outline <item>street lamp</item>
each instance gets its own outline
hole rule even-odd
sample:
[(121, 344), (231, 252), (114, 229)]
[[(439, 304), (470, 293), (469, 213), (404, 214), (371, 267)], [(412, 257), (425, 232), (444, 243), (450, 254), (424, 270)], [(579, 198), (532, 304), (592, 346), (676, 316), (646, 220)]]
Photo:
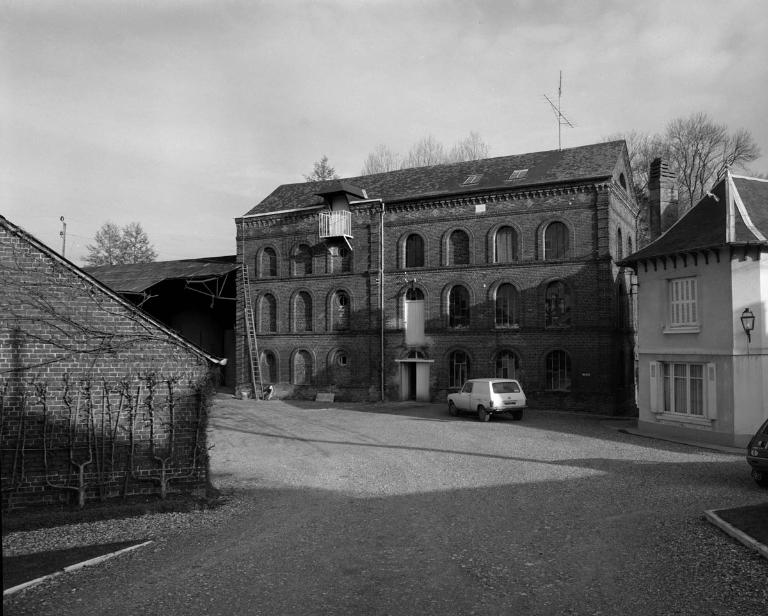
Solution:
[(748, 338), (748, 342), (751, 342), (751, 333), (754, 329), (755, 321), (755, 316), (749, 308), (745, 308), (740, 318), (742, 326)]

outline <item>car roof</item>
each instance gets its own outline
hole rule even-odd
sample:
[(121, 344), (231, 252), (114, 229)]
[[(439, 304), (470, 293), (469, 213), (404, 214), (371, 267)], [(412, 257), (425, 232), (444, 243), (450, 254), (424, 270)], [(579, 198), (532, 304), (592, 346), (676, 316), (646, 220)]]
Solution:
[(498, 382), (513, 382), (511, 381), (517, 382), (517, 379), (507, 378), (474, 378), (472, 379), (468, 379), (468, 382), (487, 382), (491, 383)]

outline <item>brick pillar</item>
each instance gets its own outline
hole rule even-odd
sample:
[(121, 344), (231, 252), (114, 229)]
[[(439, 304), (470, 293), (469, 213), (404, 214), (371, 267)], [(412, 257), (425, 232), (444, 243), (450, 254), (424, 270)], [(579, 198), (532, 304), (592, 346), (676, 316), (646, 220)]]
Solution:
[(660, 158), (655, 158), (650, 166), (648, 187), (649, 193), (649, 221), (650, 241), (654, 240), (667, 230), (677, 220), (678, 210), (678, 192), (675, 174), (671, 172), (667, 163)]

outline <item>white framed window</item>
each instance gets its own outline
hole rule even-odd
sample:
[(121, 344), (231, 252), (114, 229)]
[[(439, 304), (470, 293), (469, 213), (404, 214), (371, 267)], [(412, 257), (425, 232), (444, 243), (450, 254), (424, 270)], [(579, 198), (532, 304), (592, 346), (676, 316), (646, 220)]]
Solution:
[(698, 298), (697, 279), (695, 277), (672, 279), (668, 281), (669, 329), (681, 328), (696, 328), (699, 326), (698, 315)]
[(684, 419), (696, 423), (709, 424), (717, 415), (716, 378), (716, 368), (714, 363), (683, 362), (679, 361), (660, 362), (652, 361), (650, 365), (650, 410), (663, 419), (666, 416)]

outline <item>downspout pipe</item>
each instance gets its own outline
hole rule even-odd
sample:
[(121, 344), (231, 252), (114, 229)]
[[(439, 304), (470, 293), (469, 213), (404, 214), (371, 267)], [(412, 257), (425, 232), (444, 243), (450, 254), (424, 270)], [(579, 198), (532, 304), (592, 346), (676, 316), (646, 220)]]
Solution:
[(385, 236), (384, 232), (385, 204), (383, 200), (379, 198), (367, 199), (350, 201), (349, 205), (371, 203), (380, 203), (379, 217), (380, 215), (379, 235), (378, 292), (378, 306), (380, 314), (380, 401), (384, 403), (385, 397), (385, 327), (384, 302), (384, 246)]

